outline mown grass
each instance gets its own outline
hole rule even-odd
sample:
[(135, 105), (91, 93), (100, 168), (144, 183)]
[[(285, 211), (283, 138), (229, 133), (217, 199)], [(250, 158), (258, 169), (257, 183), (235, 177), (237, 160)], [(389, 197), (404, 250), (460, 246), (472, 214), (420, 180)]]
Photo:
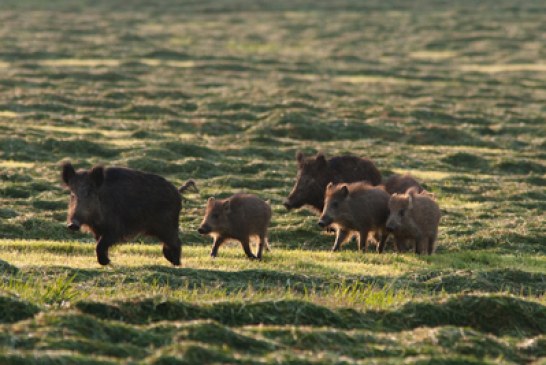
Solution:
[[(6, 1), (0, 2), (0, 168), (0, 363), (29, 364), (183, 364), (228, 363), (236, 364), (469, 363), (541, 363), (546, 356), (545, 151), (544, 105), (546, 82), (542, 42), (544, 5), (534, 1), (439, 2), (326, 1), (224, 2), (136, 1), (129, 7), (119, 1), (74, 2)], [(305, 210), (286, 212), (281, 203), (292, 187), (296, 169), (294, 157), (297, 150), (335, 154), (351, 153), (372, 158), (384, 174), (411, 172), (435, 195), (442, 209), (438, 252), (430, 257), (393, 253), (392, 244), (385, 255), (357, 253), (354, 240), (338, 254), (329, 253), (334, 237), (317, 229), (315, 214)], [(97, 265), (91, 236), (64, 229), (68, 196), (59, 179), (59, 163), (67, 158), (83, 169), (97, 163), (132, 167), (161, 174), (178, 186), (191, 177), (196, 180), (201, 192), (186, 195), (180, 221), (183, 256), (182, 268), (172, 268), (161, 256), (160, 245), (143, 236), (112, 249), (113, 264), (105, 269)], [(196, 232), (208, 196), (225, 197), (239, 190), (255, 193), (271, 202), (274, 215), (270, 232), (271, 250), (262, 262), (247, 261), (238, 245), (222, 246), (219, 259), (209, 259), (210, 240)]]

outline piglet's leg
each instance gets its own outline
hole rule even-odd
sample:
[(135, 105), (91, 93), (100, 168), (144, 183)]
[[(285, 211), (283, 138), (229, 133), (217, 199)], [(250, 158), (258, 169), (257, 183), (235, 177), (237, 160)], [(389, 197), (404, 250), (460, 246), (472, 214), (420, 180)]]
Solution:
[(99, 239), (96, 246), (96, 251), (97, 259), (100, 265), (107, 265), (111, 262), (108, 256), (108, 248), (114, 244), (116, 240), (112, 237), (106, 236), (108, 235), (104, 235), (99, 238)]
[(339, 251), (339, 250), (341, 246), (345, 241), (348, 237), (350, 232), (346, 230), (342, 229), (338, 229), (336, 233), (336, 237), (332, 251)]
[(245, 253), (249, 259), (257, 259), (257, 258), (252, 252), (250, 246), (250, 242), (248, 238), (244, 238), (246, 239), (242, 239), (241, 242), (243, 249)]
[(214, 258), (217, 257), (218, 251), (218, 250), (221, 245), (225, 240), (225, 238), (220, 236), (219, 236), (214, 239), (214, 240), (210, 256)]

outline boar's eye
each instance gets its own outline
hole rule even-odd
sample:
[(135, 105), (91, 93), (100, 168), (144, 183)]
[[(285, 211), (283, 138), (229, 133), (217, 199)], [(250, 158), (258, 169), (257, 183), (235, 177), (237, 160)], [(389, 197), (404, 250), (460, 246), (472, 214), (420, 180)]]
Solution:
[(212, 218), (216, 220), (217, 219), (219, 218), (219, 214), (217, 213), (213, 214), (212, 213)]
[(339, 203), (337, 202), (333, 202), (332, 204), (332, 208), (337, 209), (339, 205)]

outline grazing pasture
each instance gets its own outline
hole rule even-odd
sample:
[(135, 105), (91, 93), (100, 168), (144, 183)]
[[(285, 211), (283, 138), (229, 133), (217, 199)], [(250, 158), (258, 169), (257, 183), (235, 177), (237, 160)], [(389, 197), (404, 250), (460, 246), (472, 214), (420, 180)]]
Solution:
[[(546, 3), (538, 1), (356, 1), (269, 1), (143, 1), (4, 0), (0, 2), (0, 364), (193, 364), (216, 363), (246, 364), (461, 363), (539, 363), (546, 361)], [(282, 204), (295, 182), (297, 150), (309, 155), (323, 150), (328, 157), (348, 153), (371, 158), (383, 175), (409, 172), (434, 194), (442, 212), (437, 251), (433, 256), (394, 253), (390, 242), (385, 254), (357, 252), (354, 240), (337, 253), (329, 252), (334, 236), (317, 227), (318, 215), (305, 209), (287, 211)], [(141, 236), (111, 249), (112, 264), (103, 268), (96, 262), (94, 238), (90, 235), (66, 230), (68, 192), (61, 186), (60, 163), (68, 159), (77, 167), (88, 168), (97, 163), (134, 168), (160, 174), (178, 187), (189, 178), (195, 179), (200, 193), (186, 193), (180, 217), (183, 265), (174, 268), (162, 257), (160, 243)], [(210, 259), (210, 239), (197, 233), (208, 197), (225, 198), (242, 190), (270, 201), (273, 213), (269, 236), (271, 248), (261, 262), (247, 260), (238, 243), (223, 246), (219, 258)]]

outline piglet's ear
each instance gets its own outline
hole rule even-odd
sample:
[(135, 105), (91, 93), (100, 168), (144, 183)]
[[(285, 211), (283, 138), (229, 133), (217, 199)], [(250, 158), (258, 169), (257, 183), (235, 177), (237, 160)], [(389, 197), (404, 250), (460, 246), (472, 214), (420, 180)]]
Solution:
[(227, 213), (230, 209), (230, 202), (231, 201), (227, 200), (223, 203), (223, 208)]
[(333, 182), (329, 182), (326, 188), (327, 190), (331, 190), (332, 189), (334, 185)]
[(104, 167), (99, 165), (97, 165), (92, 168), (90, 172), (90, 177), (91, 181), (95, 184), (96, 187), (100, 187), (102, 184), (104, 180)]
[(70, 180), (76, 175), (75, 169), (74, 168), (70, 162), (64, 162), (62, 165), (62, 173), (61, 177), (64, 184), (69, 185)]
[(409, 196), (408, 203), (409, 201), (408, 208), (409, 210), (413, 209), (413, 195), (410, 194)]
[(208, 199), (208, 203), (211, 203), (215, 201), (215, 198), (213, 197), (209, 197)]
[(300, 165), (304, 162), (305, 158), (304, 154), (300, 151), (299, 150), (296, 154), (296, 159), (299, 165)]
[(349, 190), (347, 186), (348, 185), (343, 185), (340, 190), (342, 194), (342, 195), (344, 198), (348, 196), (349, 194)]

